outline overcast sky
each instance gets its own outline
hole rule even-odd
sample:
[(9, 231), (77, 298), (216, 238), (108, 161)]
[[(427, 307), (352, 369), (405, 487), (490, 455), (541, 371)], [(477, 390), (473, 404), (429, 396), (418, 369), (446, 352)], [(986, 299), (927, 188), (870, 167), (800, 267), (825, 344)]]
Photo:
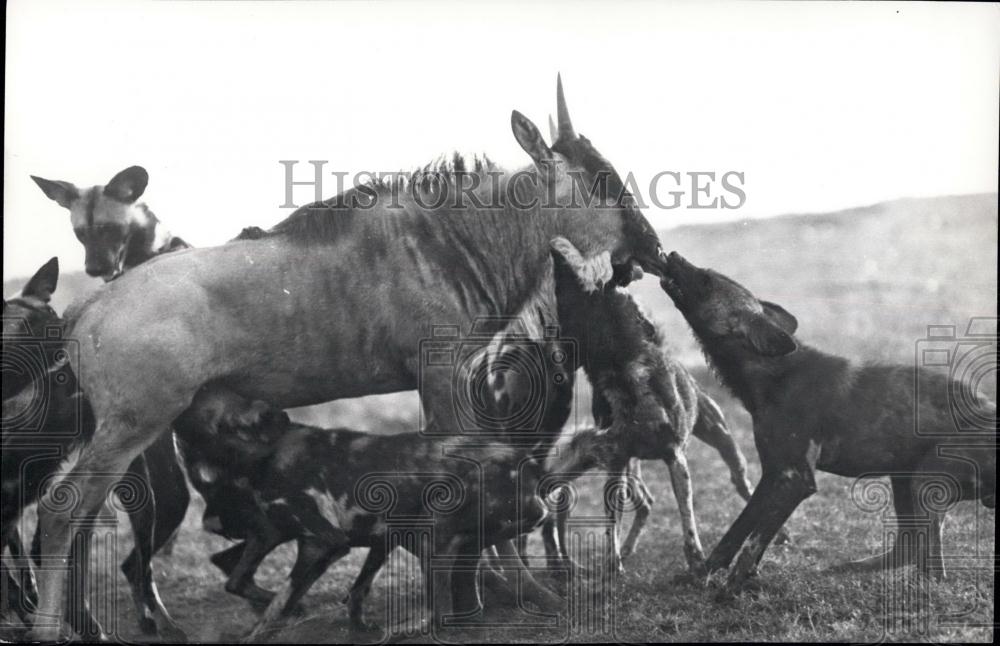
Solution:
[[(520, 166), (529, 161), (510, 135), (509, 112), (517, 107), (547, 133), (546, 116), (555, 109), (555, 72), (562, 71), (573, 122), (624, 173), (633, 171), (641, 187), (660, 171), (743, 171), (746, 202), (740, 210), (647, 210), (658, 228), (689, 222), (832, 210), (903, 197), (997, 191), (1000, 88), (1000, 9), (997, 5), (816, 3), (539, 3), (483, 5), (461, 2), (213, 2), (67, 2), (12, 0), (7, 6), (4, 178), (4, 278), (29, 273), (54, 254), (66, 268), (82, 268), (82, 250), (72, 234), (67, 212), (45, 198), (29, 174), (94, 186), (133, 163), (145, 166), (151, 177), (145, 200), (172, 231), (198, 246), (222, 243), (247, 225), (269, 226), (283, 217), (284, 171), (278, 160), (328, 160), (327, 168), (348, 171), (409, 169), (449, 150), (484, 151), (505, 165)], [(301, 203), (310, 199), (308, 188), (295, 193)]]

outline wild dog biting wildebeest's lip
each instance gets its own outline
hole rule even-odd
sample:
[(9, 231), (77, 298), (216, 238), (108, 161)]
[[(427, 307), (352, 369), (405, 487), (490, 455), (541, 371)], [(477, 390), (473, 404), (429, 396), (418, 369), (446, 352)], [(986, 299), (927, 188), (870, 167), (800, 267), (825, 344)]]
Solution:
[[(547, 510), (535, 491), (541, 475), (539, 464), (499, 442), (454, 442), (412, 433), (384, 436), (342, 429), (327, 430), (289, 422), (286, 417), (275, 416), (262, 426), (266, 432), (238, 438), (225, 421), (215, 426), (178, 424), (177, 431), (191, 445), (223, 444), (230, 477), (243, 480), (256, 503), (246, 522), (252, 528), (226, 588), (244, 593), (257, 565), (279, 543), (294, 539), (299, 543), (298, 557), (287, 584), (277, 595), (253, 586), (253, 594), (271, 602), (249, 637), (253, 639), (269, 631), (296, 604), (325, 570), (353, 547), (369, 547), (370, 553), (347, 598), (352, 629), (367, 630), (362, 603), (391, 548), (396, 545), (424, 546), (430, 552), (415, 550), (423, 565), (432, 557), (449, 560), (476, 559), (483, 547), (531, 530), (543, 520)], [(449, 563), (452, 609), (458, 615), (474, 614), (481, 606), (474, 570), (458, 569)], [(430, 592), (435, 573), (424, 571), (427, 602), (440, 599), (442, 591)], [(213, 440), (195, 435), (208, 432), (218, 436)]]
[[(607, 207), (584, 205), (554, 209), (536, 208), (555, 191), (558, 204), (571, 204), (572, 172), (579, 171), (589, 187), (601, 173), (615, 170), (568, 122), (560, 123), (560, 139), (549, 148), (532, 122), (515, 112), (511, 130), (534, 164), (518, 173), (529, 180), (510, 187), (519, 199), (484, 208), (474, 199), (459, 207), (427, 208), (426, 194), (402, 194), (394, 205), (384, 198), (362, 209), (349, 198), (360, 189), (352, 187), (333, 200), (301, 208), (270, 230), (265, 238), (163, 255), (128, 272), (75, 310), (69, 333), (76, 339), (100, 339), (100, 348), (81, 342), (79, 378), (97, 417), (97, 433), (67, 477), (80, 493), (79, 515), (94, 516), (103, 500), (93, 472), (122, 469), (182, 413), (203, 385), (224, 381), (238, 394), (283, 408), (316, 404), (335, 399), (418, 388), (428, 425), (460, 430), (453, 404), (453, 369), (421, 365), (420, 340), (431, 338), (432, 326), (444, 323), (465, 328), (482, 317), (514, 316), (539, 290), (552, 288), (544, 281), (551, 239), (561, 234), (589, 256), (609, 250), (614, 263), (634, 259), (652, 271), (661, 256), (657, 235), (630, 199)], [(69, 513), (50, 513), (40, 519), (45, 557), (65, 558), (72, 546)], [(40, 612), (53, 617), (63, 613), (66, 573), (53, 570), (39, 573)], [(507, 187), (514, 174), (483, 167), (477, 171)], [(34, 638), (56, 640), (58, 626), (39, 627)], [(494, 182), (483, 182), (479, 198), (489, 198)], [(393, 186), (374, 187), (376, 196), (387, 197)], [(375, 271), (362, 271), (375, 256), (382, 258)], [(453, 170), (440, 175), (454, 187), (457, 173)], [(560, 122), (569, 114), (560, 95)], [(405, 240), (405, 253), (387, 253)], [(137, 335), (135, 330), (155, 330), (155, 334)]]
[[(608, 487), (635, 486), (638, 505), (634, 522), (624, 544), (620, 548), (616, 526), (618, 511), (609, 504), (605, 505), (609, 520), (608, 566), (621, 571), (621, 558), (633, 552), (650, 510), (652, 499), (641, 479), (637, 459), (658, 459), (667, 463), (682, 522), (686, 556), (691, 572), (700, 572), (705, 562), (694, 515), (692, 490), (685, 452), (691, 434), (715, 447), (730, 468), (732, 480), (741, 496), (750, 499), (745, 459), (734, 441), (716, 404), (704, 393), (688, 372), (666, 353), (660, 329), (646, 317), (630, 294), (606, 279), (614, 273), (597, 258), (584, 258), (571, 242), (558, 237), (552, 241), (558, 309), (565, 336), (576, 340), (581, 364), (593, 387), (593, 410), (595, 421), (604, 431), (589, 430), (576, 433), (566, 446), (557, 446), (547, 462), (550, 469), (563, 473), (566, 462), (583, 462), (587, 468), (605, 467), (615, 474)], [(625, 479), (627, 466), (634, 476)]]
[[(673, 251), (667, 258), (662, 286), (686, 319), (721, 379), (753, 416), (755, 439), (763, 466), (763, 477), (750, 501), (708, 558), (709, 570), (718, 570), (737, 560), (727, 580), (727, 590), (736, 589), (756, 567), (774, 534), (800, 502), (816, 491), (815, 469), (850, 477), (885, 475), (890, 478), (896, 515), (901, 520), (900, 537), (888, 552), (842, 566), (845, 570), (867, 570), (916, 563), (923, 573), (943, 578), (942, 527), (947, 508), (957, 501), (978, 499), (988, 506), (996, 499), (996, 406), (967, 384), (921, 366), (864, 365), (820, 352), (796, 340), (797, 319), (779, 305), (756, 299), (745, 287), (714, 271), (697, 267)], [(957, 427), (952, 408), (955, 396), (974, 409), (983, 427)], [(918, 378), (924, 391), (918, 398), (915, 385)], [(937, 492), (932, 504), (928, 503), (928, 491)]]
[[(58, 261), (54, 257), (31, 278), (19, 296), (4, 301), (3, 357), (4, 379), (2, 438), (2, 518), (3, 544), (23, 559), (26, 554), (16, 526), (25, 507), (40, 499), (70, 455), (91, 439), (96, 424), (67, 359), (74, 347), (63, 342), (61, 318), (48, 304), (58, 282)], [(150, 559), (182, 521), (189, 494), (183, 474), (173, 455), (173, 439), (168, 435), (157, 440), (129, 465), (123, 477), (143, 497), (154, 488), (160, 496), (155, 503), (128, 508), (135, 544), (121, 566), (130, 585), (140, 627), (145, 634), (158, 634), (168, 639), (183, 639), (183, 633), (175, 626), (158, 598)], [(65, 618), (79, 636), (89, 639), (104, 635), (85, 599), (72, 607)], [(30, 566), (24, 563), (19, 576), (26, 589), (13, 585), (11, 599), (22, 620), (27, 622), (26, 611), (35, 605)], [(16, 376), (6, 368), (20, 366)]]

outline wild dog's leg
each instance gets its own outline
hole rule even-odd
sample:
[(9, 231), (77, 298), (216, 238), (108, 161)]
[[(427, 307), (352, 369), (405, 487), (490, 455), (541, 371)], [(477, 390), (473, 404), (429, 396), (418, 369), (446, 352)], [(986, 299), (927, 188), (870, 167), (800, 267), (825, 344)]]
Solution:
[(513, 545), (513, 541), (505, 540), (496, 544), (498, 554), (506, 559), (505, 563), (511, 565), (510, 572), (516, 582), (517, 590), (522, 590), (524, 599), (533, 602), (546, 611), (557, 611), (563, 608), (563, 603), (559, 596), (543, 586), (536, 580), (521, 560)]
[(629, 474), (628, 478), (630, 485), (634, 490), (636, 502), (636, 512), (630, 530), (621, 548), (621, 555), (623, 559), (628, 558), (634, 551), (651, 511), (652, 505), (655, 501), (642, 476), (641, 463), (637, 458), (629, 461)]
[(684, 537), (684, 548), (689, 570), (692, 574), (705, 574), (705, 558), (702, 546), (699, 538), (693, 506), (693, 495), (690, 476), (685, 455), (681, 450), (676, 448), (672, 460), (665, 460), (670, 471), (672, 486), (680, 515)]
[(929, 511), (930, 517), (930, 526), (926, 554), (918, 554), (918, 563), (921, 573), (934, 579), (940, 581), (946, 578), (946, 571), (943, 558), (943, 550), (942, 546), (943, 530), (946, 514), (941, 511)]
[(913, 479), (910, 475), (898, 474), (890, 477), (894, 505), (898, 527), (896, 539), (892, 547), (882, 553), (856, 561), (845, 562), (827, 569), (831, 572), (863, 572), (867, 571), (899, 568), (914, 562), (916, 558), (916, 546), (917, 536), (914, 530), (915, 506), (913, 498), (912, 483)]
[(710, 573), (729, 566), (736, 554), (758, 522), (764, 509), (769, 503), (769, 499), (775, 492), (777, 483), (774, 478), (767, 478), (766, 473), (745, 507), (713, 550), (706, 562), (706, 570)]
[(129, 516), (135, 539), (133, 549), (120, 567), (129, 582), (141, 630), (147, 634), (158, 634), (171, 641), (184, 638), (182, 633), (163, 605), (155, 583), (151, 558), (176, 531), (183, 520), (190, 498), (185, 478), (178, 464), (171, 432), (160, 437), (130, 465), (129, 470), (150, 492), (150, 504), (129, 509)]
[[(746, 459), (732, 435), (721, 410), (715, 402), (704, 393), (699, 391), (698, 400), (698, 414), (692, 434), (697, 438), (715, 449), (730, 471), (730, 478), (738, 493), (746, 501), (750, 500), (752, 489), (748, 476)], [(792, 542), (786, 530), (782, 528), (775, 537), (775, 544), (786, 544)]]
[(246, 541), (240, 541), (234, 545), (210, 556), (209, 560), (225, 574), (228, 578), (240, 561), (247, 546)]
[(347, 536), (341, 533), (342, 541), (336, 544), (328, 542), (334, 532), (327, 532), (323, 540), (313, 537), (308, 537), (300, 539), (297, 559), (286, 585), (272, 600), (256, 625), (243, 641), (252, 642), (277, 629), (281, 619), (286, 616), (331, 564), (348, 553), (350, 549)]
[[(477, 571), (469, 567), (470, 563), (475, 563), (480, 552), (479, 541), (474, 538), (459, 541), (454, 550), (454, 557), (452, 561), (450, 575), (451, 607), (453, 613), (459, 617), (472, 617), (480, 613), (483, 607), (477, 583)], [(511, 549), (507, 555), (516, 560), (520, 563), (520, 557), (516, 549)], [(513, 548), (513, 542), (507, 541), (504, 545), (509, 548)]]
[[(257, 586), (253, 578), (260, 564), (269, 553), (292, 537), (271, 523), (262, 514), (252, 519), (252, 530), (244, 544), (240, 560), (232, 570), (225, 585), (226, 591), (241, 597), (258, 606), (273, 603), (275, 593)], [(303, 543), (299, 542), (299, 550), (301, 554)]]
[(343, 602), (348, 605), (351, 630), (357, 632), (366, 632), (376, 630), (378, 627), (366, 621), (364, 614), (364, 602), (370, 591), (373, 581), (387, 559), (388, 553), (385, 541), (377, 541), (370, 549), (361, 569)]
[(607, 523), (605, 531), (606, 539), (605, 576), (611, 572), (624, 573), (621, 554), (618, 531), (618, 525), (623, 505), (622, 498), (625, 494), (627, 483), (624, 466), (610, 470), (612, 474), (607, 480), (604, 487), (604, 500), (605, 514)]
[[(780, 528), (800, 503), (816, 491), (813, 463), (810, 459), (808, 464), (785, 468), (779, 473), (764, 477), (769, 481), (774, 481), (773, 493), (762, 510), (756, 523), (736, 557), (736, 562), (726, 582), (726, 590), (731, 591), (736, 589), (756, 570), (764, 552)], [(759, 490), (764, 487), (764, 479)]]

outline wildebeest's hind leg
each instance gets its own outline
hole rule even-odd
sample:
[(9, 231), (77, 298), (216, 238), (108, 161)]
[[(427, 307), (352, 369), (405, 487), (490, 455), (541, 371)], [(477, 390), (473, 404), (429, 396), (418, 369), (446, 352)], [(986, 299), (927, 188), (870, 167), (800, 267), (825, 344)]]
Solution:
[(129, 508), (129, 515), (134, 537), (133, 549), (120, 566), (129, 582), (141, 630), (147, 634), (158, 634), (171, 641), (183, 639), (183, 633), (170, 616), (160, 599), (154, 579), (151, 558), (177, 530), (184, 518), (190, 498), (185, 478), (178, 463), (171, 432), (162, 435), (142, 454), (131, 463), (128, 471), (150, 492), (148, 504)]
[(297, 559), (285, 587), (275, 595), (253, 630), (244, 639), (245, 643), (255, 641), (266, 633), (274, 631), (283, 617), (287, 616), (295, 606), (333, 562), (349, 553), (350, 549), (346, 535), (342, 535), (342, 541), (337, 543), (328, 542), (332, 532), (322, 539), (311, 537), (302, 538), (299, 542)]
[[(733, 437), (720, 408), (708, 395), (699, 390), (698, 399), (698, 412), (692, 434), (697, 438), (715, 449), (730, 471), (730, 479), (742, 499), (748, 503), (753, 492), (747, 473), (747, 463), (745, 457)], [(790, 543), (791, 540), (786, 530), (781, 528), (773, 541), (778, 545)]]
[[(85, 608), (79, 596), (86, 587), (87, 574), (82, 559), (76, 562), (70, 556), (80, 521), (85, 525), (98, 514), (108, 495), (108, 473), (126, 473), (131, 462), (162, 433), (168, 432), (168, 428), (137, 424), (134, 417), (130, 415), (124, 418), (117, 416), (100, 420), (90, 443), (83, 447), (78, 462), (61, 481), (51, 486), (39, 502), (39, 524), (42, 535), (42, 559), (52, 559), (51, 567), (43, 567), (39, 574), (40, 603), (37, 617), (63, 617), (67, 602), (66, 596), (68, 572), (57, 566), (72, 563), (77, 572), (79, 585), (70, 590), (70, 607)], [(30, 634), (30, 639), (48, 642), (55, 641), (62, 631), (62, 625), (55, 623), (43, 625), (36, 623)], [(85, 631), (98, 628), (93, 621), (87, 621), (81, 626)], [(67, 497), (76, 505), (65, 505)], [(84, 635), (89, 640), (101, 635)], [(89, 530), (82, 533), (89, 537)], [(77, 613), (77, 620), (84, 619)]]
[(642, 477), (641, 462), (634, 458), (629, 461), (627, 476), (628, 483), (632, 488), (636, 506), (635, 515), (629, 532), (621, 548), (621, 555), (623, 559), (629, 557), (634, 551), (640, 536), (648, 520), (652, 505), (655, 501)]

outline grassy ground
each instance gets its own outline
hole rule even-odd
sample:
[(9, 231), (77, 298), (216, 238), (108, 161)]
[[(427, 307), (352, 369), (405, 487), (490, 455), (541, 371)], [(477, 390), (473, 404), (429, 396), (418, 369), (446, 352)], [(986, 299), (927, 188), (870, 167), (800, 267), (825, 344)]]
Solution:
[[(824, 573), (826, 567), (877, 552), (891, 529), (891, 514), (861, 509), (851, 498), (852, 481), (821, 473), (818, 493), (801, 505), (787, 525), (794, 544), (768, 550), (755, 588), (730, 602), (713, 601), (713, 588), (675, 578), (685, 570), (677, 511), (664, 465), (647, 463), (644, 475), (658, 501), (642, 542), (619, 580), (596, 579), (571, 585), (570, 609), (554, 627), (525, 613), (493, 609), (477, 629), (450, 630), (415, 641), (626, 641), (993, 641), (995, 514), (974, 503), (962, 503), (951, 512), (945, 532), (945, 554), (956, 558), (945, 581), (933, 584), (909, 570), (888, 574), (853, 575)], [(662, 233), (663, 242), (699, 264), (715, 267), (749, 286), (762, 297), (782, 304), (799, 318), (803, 341), (856, 359), (912, 363), (928, 325), (954, 325), (962, 335), (971, 316), (996, 316), (997, 222), (996, 195), (901, 201), (837, 214), (677, 229)], [(222, 576), (207, 562), (206, 555), (228, 544), (200, 530), (201, 501), (197, 500), (190, 509), (172, 555), (156, 558), (160, 590), (168, 608), (194, 641), (219, 640), (246, 632), (255, 617), (243, 603), (224, 592)], [(357, 550), (331, 568), (307, 597), (304, 611), (279, 637), (294, 642), (348, 641), (346, 610), (339, 602), (362, 562), (365, 550)], [(652, 280), (646, 279), (633, 290), (667, 328), (676, 351), (721, 404), (750, 463), (754, 482), (759, 474), (747, 414), (713, 382), (684, 323)], [(720, 459), (697, 441), (689, 451), (702, 542), (711, 549), (742, 507)], [(347, 401), (295, 412), (304, 421), (388, 431), (411, 430), (416, 423), (416, 394), (404, 394)], [(412, 590), (420, 586), (413, 559), (398, 550), (377, 580), (369, 604), (371, 618), (382, 625), (413, 601)], [(603, 527), (585, 517), (598, 515), (601, 496), (598, 478), (581, 483), (574, 528), (583, 545), (603, 539)], [(138, 639), (126, 583), (119, 575), (105, 580), (114, 585), (104, 617), (116, 617), (120, 636)], [(266, 561), (258, 580), (276, 589), (289, 569), (295, 551), (287, 545)], [(125, 523), (115, 535), (119, 555), (105, 559), (113, 565), (124, 555), (131, 539)], [(585, 386), (579, 391), (577, 419), (586, 421), (589, 395)], [(980, 387), (996, 398), (996, 365)], [(531, 554), (542, 554), (539, 538), (532, 536)], [(594, 553), (583, 548), (581, 561)]]

